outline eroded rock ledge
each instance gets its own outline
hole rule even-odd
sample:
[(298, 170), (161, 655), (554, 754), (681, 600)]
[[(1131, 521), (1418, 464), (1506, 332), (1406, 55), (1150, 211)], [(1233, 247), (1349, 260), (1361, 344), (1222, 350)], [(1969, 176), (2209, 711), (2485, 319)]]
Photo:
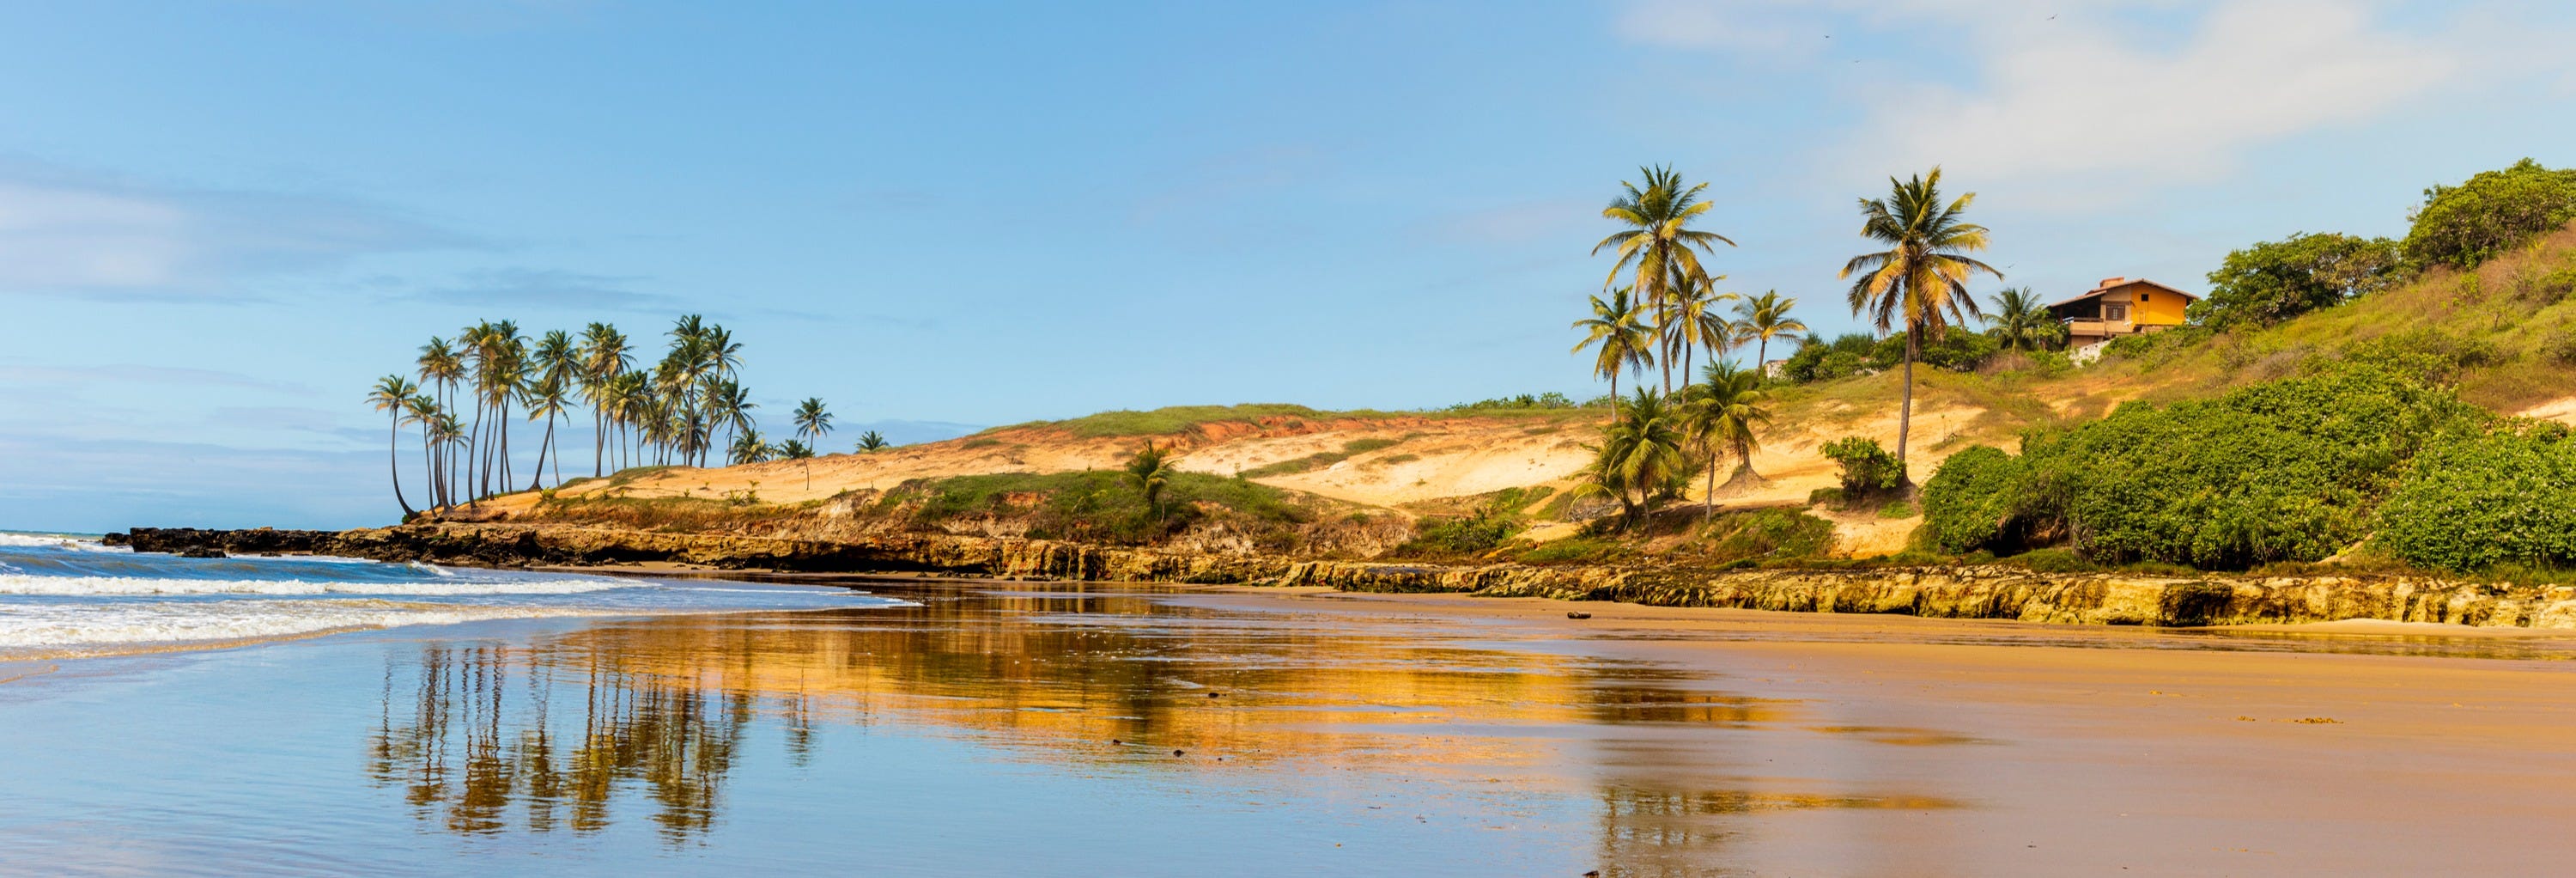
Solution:
[(545, 525), (443, 523), (345, 531), (135, 529), (123, 538), (139, 551), (220, 550), (236, 554), (313, 553), (396, 561), (507, 566), (681, 563), (723, 569), (864, 573), (905, 572), (974, 577), (1317, 586), (1357, 592), (1438, 592), (1810, 612), (1867, 613), (2088, 624), (2189, 625), (2316, 622), (2358, 618), (2508, 627), (2576, 628), (2576, 587), (2506, 585), (2405, 577), (2153, 577), (2119, 574), (2043, 574), (2003, 565), (1817, 570), (1716, 570), (1680, 567), (1482, 565), (1456, 567), (1181, 553), (1031, 540), (939, 535), (906, 535), (854, 541), (826, 541), (712, 534), (678, 534)]

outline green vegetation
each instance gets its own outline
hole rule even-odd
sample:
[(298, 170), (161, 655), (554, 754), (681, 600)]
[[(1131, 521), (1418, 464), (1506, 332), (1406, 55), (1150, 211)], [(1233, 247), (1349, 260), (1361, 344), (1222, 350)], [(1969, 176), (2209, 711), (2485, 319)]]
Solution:
[(1719, 563), (1816, 558), (1829, 554), (1836, 544), (1833, 524), (1798, 509), (1772, 508), (1725, 514), (1714, 518), (1699, 530), (1711, 560)]
[(1879, 495), (1901, 489), (1907, 482), (1907, 469), (1903, 461), (1885, 450), (1876, 440), (1863, 437), (1848, 437), (1821, 445), (1820, 453), (1837, 464), (1842, 502), (1857, 504)]
[(1691, 443), (1707, 456), (1703, 517), (1713, 516), (1719, 454), (1732, 454), (1737, 462), (1736, 477), (1760, 479), (1752, 467), (1752, 454), (1760, 447), (1754, 428), (1769, 423), (1771, 395), (1763, 390), (1760, 376), (1748, 370), (1740, 370), (1727, 363), (1711, 363), (1702, 382), (1685, 388), (1679, 417)]
[(2099, 564), (2156, 561), (2212, 569), (2240, 569), (2280, 561), (2315, 561), (2336, 553), (2365, 537), (2378, 504), (2394, 488), (2405, 463), (2438, 436), (2463, 430), (2484, 416), (2446, 392), (2382, 365), (2358, 362), (2231, 392), (2224, 397), (2163, 407), (2129, 404), (2102, 420), (2059, 433), (2032, 435), (2019, 458), (1973, 449), (1955, 472), (1946, 464), (1923, 493), (1931, 540), (1948, 550), (1988, 549), (2002, 555), (2026, 543), (2065, 540), (2076, 553)]
[(1458, 413), (1504, 412), (1541, 410), (1567, 410), (1577, 408), (1578, 404), (1562, 393), (1551, 391), (1540, 394), (1521, 394), (1514, 396), (1488, 399), (1475, 402), (1454, 404), (1443, 411)]
[(1224, 423), (1258, 424), (1276, 420), (1321, 422), (1344, 419), (1381, 419), (1401, 414), (1370, 410), (1344, 411), (1323, 411), (1299, 405), (1279, 404), (1242, 404), (1229, 406), (1176, 406), (1144, 411), (1123, 410), (1099, 413), (1070, 420), (1021, 424), (1018, 428), (1048, 428), (1087, 438), (1115, 438), (1177, 435), (1205, 424)]
[(1585, 446), (1595, 452), (1595, 460), (1583, 470), (1575, 493), (1580, 496), (1613, 498), (1620, 506), (1617, 522), (1625, 527), (1641, 523), (1646, 513), (1660, 503), (1680, 497), (1694, 471), (1690, 456), (1683, 452), (1688, 432), (1683, 420), (1665, 398), (1639, 388), (1623, 413), (1605, 430), (1600, 445)]
[(2219, 329), (2243, 325), (2266, 326), (2383, 289), (2404, 277), (2398, 243), (2384, 238), (2366, 238), (2332, 233), (2298, 233), (2278, 242), (2263, 242), (2228, 254), (2219, 269), (2209, 273), (2209, 295), (2188, 307), (2187, 316), (2195, 323)]
[[(577, 339), (563, 330), (545, 332), (532, 344), (512, 321), (478, 322), (452, 340), (432, 337), (415, 358), (419, 383), (381, 381), (369, 401), (395, 415), (397, 427), (411, 423), (421, 428), (423, 467), (432, 507), (448, 507), (511, 490), (517, 461), (509, 445), (513, 420), (544, 421), (526, 491), (544, 487), (551, 463), (553, 482), (560, 488), (563, 450), (557, 447), (558, 422), (573, 419), (575, 406), (587, 406), (593, 422), (593, 479), (612, 468), (631, 469), (635, 463), (704, 465), (717, 449), (737, 463), (784, 455), (759, 442), (748, 390), (737, 381), (742, 348), (724, 328), (691, 314), (674, 322), (667, 355), (649, 370), (636, 369), (629, 339), (607, 323), (590, 323)], [(460, 415), (460, 395), (470, 398), (471, 414)], [(397, 477), (397, 502), (410, 514)]]
[(1124, 466), (1125, 472), (1140, 490), (1148, 510), (1160, 521), (1162, 512), (1159, 502), (1162, 493), (1177, 470), (1173, 467), (1166, 451), (1150, 442)]
[(890, 447), (891, 443), (877, 430), (869, 430), (862, 433), (856, 442), (855, 450), (860, 453), (872, 453)]
[(2560, 229), (2576, 217), (2576, 169), (2548, 169), (2527, 157), (2506, 169), (2479, 173), (2457, 186), (2437, 185), (2424, 190), (2425, 202), (2414, 211), (2412, 226), (2403, 246), (2406, 257), (2420, 264), (2472, 268), (2504, 253), (2532, 237)]
[(1463, 555), (1487, 552), (1499, 547), (1526, 527), (1526, 519), (1519, 510), (1550, 493), (1550, 488), (1506, 489), (1489, 495), (1466, 516), (1427, 516), (1417, 521), (1415, 538), (1398, 548), (1400, 552), (1419, 555)]
[(2374, 544), (2396, 558), (2421, 567), (2473, 573), (2506, 564), (2542, 568), (2576, 567), (2576, 440), (2567, 428), (2554, 424), (2513, 424), (2437, 442), (2414, 458), (2405, 479), (2382, 508)]
[(2002, 273), (1966, 254), (1986, 250), (1989, 234), (1983, 226), (1965, 222), (1960, 216), (1976, 197), (1973, 192), (1944, 203), (1938, 190), (1942, 171), (1937, 166), (1928, 175), (1901, 182), (1890, 177), (1891, 194), (1886, 198), (1862, 200), (1863, 236), (1887, 246), (1887, 250), (1852, 257), (1839, 276), (1856, 278), (1848, 294), (1853, 315), (1866, 317), (1883, 333), (1903, 328), (1902, 391), (1895, 461), (1901, 471), (1907, 452), (1915, 387), (1913, 364), (1918, 360), (1920, 340), (1927, 336), (1942, 338), (1949, 327), (1981, 313), (1977, 303), (1966, 291), (1965, 281), (1979, 271), (2001, 279)]
[(2067, 341), (2067, 329), (2049, 310), (2043, 298), (2026, 287), (2007, 288), (1998, 292), (1991, 303), (1990, 332), (2004, 349), (2020, 351), (2046, 351), (2062, 347)]
[[(1700, 198), (1708, 184), (1689, 184), (1670, 166), (1640, 168), (1644, 186), (1623, 180), (1621, 193), (1600, 215), (1626, 227), (1595, 244), (1593, 254), (1609, 248), (1616, 257), (1603, 288), (1616, 284), (1622, 272), (1633, 272), (1629, 289), (1644, 300), (1637, 304), (1654, 317), (1651, 346), (1663, 349), (1663, 393), (1671, 395), (1673, 355), (1732, 338), (1732, 332), (1713, 312), (1715, 302), (1737, 299), (1734, 294), (1713, 292), (1712, 285), (1724, 275), (1711, 276), (1701, 264), (1701, 256), (1712, 253), (1714, 244), (1734, 245), (1733, 241), (1716, 233), (1689, 227), (1714, 206)], [(1639, 350), (1638, 365), (1651, 365)]]
[(1316, 520), (1318, 509), (1288, 492), (1239, 479), (1164, 469), (1151, 496), (1139, 488), (1136, 475), (1128, 470), (1055, 473), (1001, 473), (909, 481), (888, 492), (876, 504), (879, 510), (904, 516), (915, 528), (936, 529), (946, 523), (979, 517), (1009, 517), (1025, 523), (1027, 537), (1118, 544), (1145, 544), (1215, 517), (1237, 521), (1260, 538), (1283, 539), (1277, 528)]

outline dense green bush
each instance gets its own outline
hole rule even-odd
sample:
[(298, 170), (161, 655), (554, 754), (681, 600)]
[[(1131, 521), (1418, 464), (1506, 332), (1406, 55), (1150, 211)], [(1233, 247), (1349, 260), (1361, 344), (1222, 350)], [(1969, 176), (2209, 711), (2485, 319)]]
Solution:
[(1979, 445), (1957, 452), (1944, 461), (1924, 487), (1921, 495), (1925, 532), (1934, 547), (1957, 554), (1984, 548), (2002, 550), (2010, 541), (2003, 539), (2005, 527), (2012, 520), (2023, 473), (2022, 460), (1994, 447)]
[[(2029, 437), (2016, 467), (2000, 463), (1995, 454), (1962, 452), (1955, 476), (1946, 463), (1925, 488), (1942, 548), (2009, 550), (2023, 534), (2065, 534), (2072, 549), (2095, 563), (2169, 562), (2209, 569), (2240, 569), (2276, 561), (2313, 561), (2333, 554), (2366, 535), (2375, 512), (2417, 450), (2441, 436), (2469, 430), (2485, 416), (2443, 391), (2377, 364), (2347, 362), (2317, 373), (2243, 388), (2220, 398), (2160, 408), (2127, 404), (2105, 419), (2061, 433)], [(1989, 530), (1980, 521), (2006, 505)]]
[(1838, 464), (1841, 488), (1846, 502), (1857, 502), (1873, 494), (1895, 489), (1904, 484), (1906, 475), (1903, 465), (1874, 439), (1859, 437), (1847, 437), (1822, 445), (1819, 453)]
[(2219, 269), (2208, 274), (2211, 287), (2206, 297), (2187, 308), (2187, 316), (2196, 323), (2220, 329), (2242, 326), (2266, 326), (2388, 287), (2404, 276), (2398, 242), (2383, 238), (2365, 238), (2333, 233), (2298, 233), (2277, 242), (2263, 242), (2228, 254)]
[(2502, 564), (2554, 567), (2576, 566), (2576, 440), (2565, 427), (2552, 424), (2526, 424), (2438, 442), (2414, 459), (2404, 480), (2380, 511), (2376, 542), (2393, 556), (2419, 566), (2473, 573)]
[(2445, 264), (2461, 268), (2473, 267), (2534, 235), (2558, 229), (2576, 217), (2576, 169), (2549, 169), (2526, 157), (2505, 170), (2481, 172), (2458, 186), (2434, 186), (2424, 191), (2425, 202), (2414, 211), (2413, 224), (2403, 246), (2406, 257), (2427, 264)]
[(1868, 334), (1848, 333), (1830, 340), (1807, 343), (1788, 358), (1782, 367), (1783, 377), (1799, 383), (1829, 380), (1850, 376), (1868, 367), (1875, 354), (1877, 340)]
[(1703, 536), (1711, 541), (1709, 551), (1716, 561), (1723, 563), (1761, 559), (1773, 560), (1824, 556), (1835, 547), (1835, 535), (1833, 523), (1797, 509), (1771, 508), (1720, 515), (1704, 527)]
[(2456, 380), (2463, 369), (2498, 364), (2506, 358), (2493, 342), (2481, 337), (2459, 334), (2428, 326), (2397, 332), (2348, 346), (2345, 353), (2347, 359), (2394, 371), (2427, 383), (2446, 384)]

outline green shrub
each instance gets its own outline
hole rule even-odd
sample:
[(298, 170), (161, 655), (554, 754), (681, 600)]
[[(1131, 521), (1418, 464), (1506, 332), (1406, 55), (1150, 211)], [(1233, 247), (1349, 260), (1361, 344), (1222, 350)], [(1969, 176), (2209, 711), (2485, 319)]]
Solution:
[(2437, 185), (2424, 191), (2425, 201), (2414, 213), (2413, 224), (2403, 246), (2407, 257), (2426, 264), (2444, 264), (2462, 268), (2473, 267), (2534, 235), (2556, 230), (2576, 218), (2576, 170), (2545, 168), (2527, 157), (2507, 169), (2479, 173), (2456, 187)]
[(2552, 567), (2576, 566), (2576, 441), (2563, 426), (2545, 424), (2515, 426), (2438, 442), (2414, 459), (2404, 480), (2380, 511), (2376, 544), (2394, 556), (2416, 566), (2472, 573), (2507, 564)]
[(1701, 536), (1710, 542), (1708, 549), (1714, 560), (1722, 563), (1755, 560), (1817, 557), (1830, 553), (1836, 543), (1833, 523), (1796, 509), (1772, 508), (1719, 515), (1702, 527)]
[(1921, 496), (1925, 518), (1924, 529), (1932, 545), (1940, 550), (1959, 553), (2002, 545), (2022, 487), (2022, 460), (1994, 447), (1979, 445), (1957, 452), (1944, 461), (1925, 484)]
[(1904, 484), (1906, 476), (1903, 466), (1875, 440), (1862, 437), (1847, 437), (1821, 446), (1820, 453), (1838, 464), (1841, 488), (1846, 501), (1855, 502), (1870, 495), (1898, 488)]
[(1524, 563), (1540, 564), (1597, 562), (1611, 560), (1629, 553), (1626, 547), (1613, 540), (1588, 536), (1570, 538), (1543, 543), (1515, 554), (1514, 560)]
[(2063, 548), (2042, 548), (2003, 560), (2039, 573), (2071, 573), (2089, 572), (2099, 569), (2071, 550)]
[(1898, 520), (1915, 517), (1920, 513), (1915, 504), (1899, 501), (1883, 506), (1876, 515), (1881, 519)]
[(2398, 242), (2383, 238), (2367, 239), (2349, 235), (2297, 233), (2278, 242), (2263, 242), (2227, 254), (2220, 268), (2207, 276), (2212, 287), (2206, 297), (2187, 308), (2187, 315), (2193, 322), (2220, 329), (2267, 326), (2385, 288), (2403, 277)]
[(2346, 359), (2372, 365), (2412, 377), (2419, 381), (2440, 384), (2453, 382), (2464, 369), (2497, 364), (2505, 359), (2496, 345), (2482, 337), (2458, 335), (2435, 327), (2418, 327), (2352, 345), (2346, 351)]
[(2429, 441), (2473, 428), (2485, 415), (2413, 377), (2372, 363), (2347, 362), (2310, 375), (2254, 385), (2214, 399), (2160, 408), (2130, 403), (2102, 420), (2055, 435), (2033, 435), (2014, 464), (1995, 451), (1953, 456), (1959, 470), (1924, 498), (1937, 544), (1952, 552), (1983, 548), (2006, 551), (2038, 536), (2066, 535), (2071, 549), (2090, 561), (2114, 565), (2152, 561), (2214, 569), (2241, 569), (2270, 562), (2321, 560), (2362, 538), (2408, 462)]

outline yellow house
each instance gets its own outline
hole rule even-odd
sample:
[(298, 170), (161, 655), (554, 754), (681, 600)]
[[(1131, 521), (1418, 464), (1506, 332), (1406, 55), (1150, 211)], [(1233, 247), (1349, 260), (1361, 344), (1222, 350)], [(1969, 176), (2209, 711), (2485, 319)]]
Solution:
[(2088, 292), (2051, 305), (2050, 310), (2069, 330), (2069, 349), (2081, 352), (2098, 352), (2098, 346), (2119, 336), (2160, 331), (2185, 324), (2185, 308), (2200, 297), (2143, 278), (2109, 277)]

